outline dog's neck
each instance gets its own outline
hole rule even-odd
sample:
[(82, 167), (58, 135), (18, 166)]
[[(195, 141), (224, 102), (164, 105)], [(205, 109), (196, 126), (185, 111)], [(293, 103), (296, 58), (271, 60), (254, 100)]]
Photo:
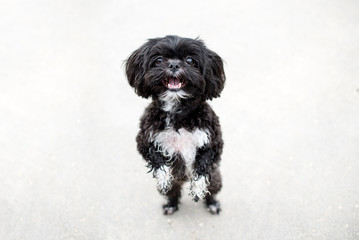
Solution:
[(157, 106), (167, 114), (170, 115), (181, 115), (186, 118), (186, 115), (190, 114), (194, 111), (195, 111), (199, 108), (201, 104), (200, 101), (198, 101), (191, 99), (183, 99), (179, 101), (168, 102), (160, 100), (161, 99), (156, 99), (155, 101)]
[(185, 100), (191, 97), (188, 93), (182, 90), (178, 91), (173, 91), (167, 90), (158, 96), (158, 99), (160, 102), (162, 110), (166, 112), (173, 112), (178, 111), (179, 106), (180, 107), (184, 100)]
[(201, 103), (200, 99), (186, 98), (168, 99), (158, 98), (160, 99), (156, 99), (157, 104), (162, 110), (168, 114), (173, 115), (181, 115), (182, 117), (186, 117), (187, 115), (193, 113), (191, 112), (195, 111), (200, 107)]
[(160, 107), (163, 111), (169, 113), (169, 114), (184, 113), (191, 111), (200, 103), (188, 93), (182, 90), (178, 91), (170, 91), (168, 90), (158, 96), (157, 100)]
[(194, 98), (189, 94), (183, 91), (179, 91), (175, 92), (171, 91), (167, 91), (155, 98), (154, 99), (154, 103), (157, 108), (161, 110), (165, 120), (164, 125), (165, 128), (172, 127), (177, 130), (183, 127), (187, 127), (191, 126), (192, 119), (196, 118), (197, 113), (200, 111), (201, 106), (203, 106), (203, 100), (200, 98)]

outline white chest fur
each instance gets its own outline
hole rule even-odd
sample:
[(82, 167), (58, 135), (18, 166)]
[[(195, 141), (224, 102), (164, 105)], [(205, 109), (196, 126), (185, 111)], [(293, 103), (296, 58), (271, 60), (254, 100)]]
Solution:
[(209, 143), (210, 139), (210, 135), (208, 130), (197, 129), (192, 132), (182, 128), (176, 131), (172, 128), (168, 128), (152, 136), (152, 140), (159, 151), (165, 156), (172, 157), (180, 153), (182, 157), (188, 167), (191, 168), (193, 163), (195, 159), (197, 149)]

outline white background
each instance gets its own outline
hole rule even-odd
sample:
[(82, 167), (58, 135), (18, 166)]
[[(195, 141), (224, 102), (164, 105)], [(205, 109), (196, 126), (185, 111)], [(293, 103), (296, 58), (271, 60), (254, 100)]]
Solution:
[[(32, 239), (226, 239), (327, 239), (350, 240), (359, 239), (359, 4), (355, 0), (269, 1), (160, 1), (156, 0), (108, 1), (34, 1), (0, 0), (0, 238), (5, 240)], [(163, 216), (161, 206), (166, 201), (157, 192), (155, 183), (136, 150), (135, 137), (137, 133), (139, 119), (148, 100), (139, 98), (129, 86), (124, 74), (123, 61), (148, 38), (163, 36), (168, 34), (203, 39), (207, 45), (224, 59), (227, 81), (222, 97), (211, 103), (221, 120), (225, 143), (222, 165), (224, 187), (219, 197), (224, 211), (218, 216), (209, 215), (202, 203), (192, 202), (185, 188), (179, 212), (172, 216)]]

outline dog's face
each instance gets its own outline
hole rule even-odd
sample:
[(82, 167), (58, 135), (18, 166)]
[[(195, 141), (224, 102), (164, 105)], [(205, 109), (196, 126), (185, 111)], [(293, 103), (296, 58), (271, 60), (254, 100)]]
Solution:
[(195, 98), (203, 100), (211, 99), (219, 96), (224, 86), (225, 78), (222, 59), (215, 53), (207, 48), (202, 41), (174, 36), (167, 36), (162, 38), (151, 39), (137, 50), (133, 52), (126, 63), (126, 72), (129, 83), (135, 90), (138, 95), (145, 98), (152, 97), (154, 100), (166, 93), (174, 94), (179, 97), (188, 98)]

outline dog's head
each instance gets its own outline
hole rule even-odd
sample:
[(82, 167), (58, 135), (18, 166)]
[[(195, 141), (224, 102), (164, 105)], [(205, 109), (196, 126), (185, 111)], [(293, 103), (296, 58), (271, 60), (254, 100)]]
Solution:
[(163, 38), (157, 38), (148, 40), (145, 44), (135, 51), (131, 55), (126, 62), (126, 74), (130, 85), (135, 88), (136, 93), (140, 96), (146, 98), (151, 97), (155, 99), (162, 97), (167, 94), (174, 95), (178, 98), (194, 98), (204, 100), (211, 99), (219, 96), (224, 87), (225, 77), (222, 59), (214, 52), (208, 49), (201, 40), (195, 39), (183, 38), (176, 36), (167, 36)]

